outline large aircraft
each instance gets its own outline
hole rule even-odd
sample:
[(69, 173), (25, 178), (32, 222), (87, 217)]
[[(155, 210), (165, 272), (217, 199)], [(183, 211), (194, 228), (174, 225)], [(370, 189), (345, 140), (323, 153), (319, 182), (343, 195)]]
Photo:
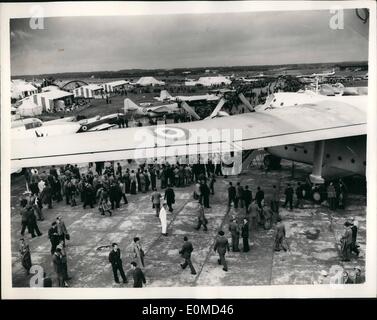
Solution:
[(137, 159), (160, 158), (204, 154), (219, 154), (229, 153), (238, 154), (244, 150), (266, 149), (269, 153), (265, 159), (266, 166), (272, 162), (276, 163), (282, 158), (311, 164), (313, 167), (310, 179), (313, 184), (322, 184), (325, 178), (343, 175), (365, 175), (366, 165), (366, 144), (367, 122), (366, 118), (367, 96), (347, 97), (337, 100), (322, 95), (322, 100), (302, 101), (296, 105), (293, 99), (289, 100), (280, 108), (256, 108), (254, 112), (213, 119), (160, 126), (121, 129), (113, 131), (86, 133), (77, 135), (69, 134), (57, 137), (49, 136), (39, 139), (12, 139), (11, 167), (36, 167), (45, 165), (128, 159)]
[(174, 96), (176, 97), (171, 96), (167, 90), (161, 90), (160, 95), (159, 97), (155, 97), (155, 99), (162, 102), (165, 101), (183, 102), (182, 101), (189, 103), (194, 102), (206, 102), (217, 101), (221, 98), (220, 97), (214, 94), (199, 95), (189, 96)]

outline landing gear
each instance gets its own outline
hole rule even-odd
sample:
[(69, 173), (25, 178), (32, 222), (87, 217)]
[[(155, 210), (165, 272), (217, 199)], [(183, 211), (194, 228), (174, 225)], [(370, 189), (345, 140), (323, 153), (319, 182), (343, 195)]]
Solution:
[(312, 195), (312, 199), (315, 203), (320, 204), (324, 201), (326, 200), (326, 189), (324, 184), (320, 184), (322, 185), (317, 185), (313, 186), (311, 194)]
[(281, 163), (281, 158), (271, 155), (266, 155), (263, 160), (264, 167), (267, 169), (279, 169), (281, 168), (280, 161)]

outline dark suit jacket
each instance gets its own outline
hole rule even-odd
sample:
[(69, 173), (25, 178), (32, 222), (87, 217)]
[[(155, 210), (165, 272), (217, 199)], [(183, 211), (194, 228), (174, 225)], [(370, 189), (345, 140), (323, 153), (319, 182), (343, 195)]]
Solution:
[(180, 254), (185, 258), (190, 258), (192, 253), (193, 249), (192, 243), (189, 241), (185, 241), (183, 245), (181, 251), (180, 249)]
[(175, 194), (173, 189), (171, 188), (167, 188), (165, 192), (164, 200), (165, 198), (167, 202), (169, 202), (174, 203), (175, 199)]
[(143, 286), (143, 282), (145, 284), (146, 282), (144, 274), (140, 268), (138, 267), (136, 267), (133, 272), (133, 275), (134, 283), (133, 287), (137, 288), (141, 288)]
[(109, 262), (113, 265), (121, 265), (122, 263), (122, 261), (120, 257), (120, 250), (118, 247), (117, 251), (111, 250), (110, 254), (109, 255)]
[(224, 254), (227, 252), (225, 251), (230, 251), (229, 243), (228, 242), (227, 238), (224, 237), (226, 236), (218, 236), (218, 237), (215, 244), (214, 249), (216, 251), (220, 254)]
[(243, 238), (248, 238), (249, 236), (249, 223), (244, 224), (242, 225), (241, 234)]
[(228, 189), (228, 195), (229, 199), (234, 199), (236, 196), (236, 188), (234, 186), (230, 186)]
[(250, 203), (251, 203), (252, 199), (252, 191), (250, 190), (244, 190), (243, 197), (245, 201), (245, 202)]

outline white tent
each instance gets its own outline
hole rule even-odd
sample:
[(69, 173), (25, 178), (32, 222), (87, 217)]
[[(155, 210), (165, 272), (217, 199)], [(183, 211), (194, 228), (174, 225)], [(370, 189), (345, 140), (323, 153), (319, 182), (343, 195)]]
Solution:
[(34, 94), (38, 92), (37, 88), (35, 87), (30, 83), (28, 83), (23, 80), (18, 79), (16, 80), (12, 80), (11, 83), (11, 97), (17, 99), (21, 99), (26, 97), (32, 94)]
[(22, 102), (22, 103), (18, 108), (17, 113), (18, 111), (19, 115), (24, 117), (29, 116), (36, 116), (42, 114), (42, 106), (39, 106), (36, 104), (30, 99), (27, 99)]
[(35, 94), (32, 98), (34, 103), (40, 106), (46, 111), (51, 111), (54, 109), (55, 103), (58, 99), (63, 101), (65, 105), (69, 105), (73, 103), (73, 95), (72, 93), (60, 90), (53, 90), (51, 91)]
[(232, 81), (226, 77), (222, 76), (216, 76), (212, 77), (200, 77), (199, 80), (195, 81), (189, 80), (191, 81), (186, 81), (185, 84), (187, 86), (191, 86), (200, 85), (208, 87), (215, 85), (227, 85), (231, 84)]
[(103, 89), (107, 92), (113, 92), (115, 89), (124, 87), (125, 85), (129, 84), (129, 82), (124, 80), (117, 80), (119, 81), (115, 81), (107, 83), (102, 84)]
[(74, 97), (93, 98), (97, 99), (102, 98), (102, 91), (104, 90), (103, 87), (96, 84), (90, 84), (88, 85), (82, 86), (73, 90)]
[(158, 85), (165, 85), (165, 82), (161, 81), (158, 80), (153, 77), (142, 77), (135, 83), (142, 86), (149, 86), (149, 85), (153, 86)]

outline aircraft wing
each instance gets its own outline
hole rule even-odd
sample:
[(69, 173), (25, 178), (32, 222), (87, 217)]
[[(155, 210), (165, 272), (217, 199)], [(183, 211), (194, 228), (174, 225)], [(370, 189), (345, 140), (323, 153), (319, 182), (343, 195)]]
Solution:
[[(11, 147), (11, 166), (15, 168), (59, 164), (146, 158), (215, 152), (253, 149), (322, 140), (366, 134), (367, 130), (366, 119), (367, 97), (362, 95), (357, 106), (337, 101), (325, 101), (271, 110), (260, 111), (221, 118), (169, 125), (119, 129), (110, 131), (92, 132), (49, 137), (12, 140)], [(234, 139), (229, 139), (229, 133)]]

